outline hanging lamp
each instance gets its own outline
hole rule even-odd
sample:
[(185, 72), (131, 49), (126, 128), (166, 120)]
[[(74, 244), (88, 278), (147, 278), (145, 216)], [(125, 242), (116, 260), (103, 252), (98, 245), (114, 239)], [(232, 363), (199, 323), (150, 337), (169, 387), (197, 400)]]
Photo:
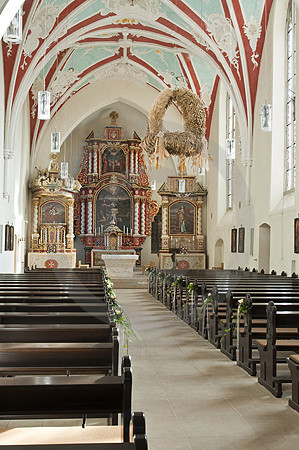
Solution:
[(19, 44), (22, 40), (22, 6), (17, 12), (12, 20), (9, 25), (4, 34), (3, 39), (7, 44)]
[(56, 132), (51, 132), (51, 153), (59, 153), (60, 151), (60, 132), (58, 132), (54, 131)]

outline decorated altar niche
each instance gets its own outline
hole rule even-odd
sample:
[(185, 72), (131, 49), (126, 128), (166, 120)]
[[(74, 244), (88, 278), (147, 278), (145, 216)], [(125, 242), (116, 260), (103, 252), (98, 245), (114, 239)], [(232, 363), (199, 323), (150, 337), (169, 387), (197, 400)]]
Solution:
[(53, 153), (51, 157), (50, 167), (49, 171), (40, 172), (37, 177), (30, 182), (29, 187), (32, 193), (32, 222), (31, 226), (32, 230), (30, 250), (28, 254), (28, 267), (51, 268), (72, 268), (76, 266), (76, 251), (74, 248), (74, 235), (73, 231), (74, 225), (74, 194), (78, 192), (81, 186), (79, 182), (71, 178), (61, 178), (58, 167), (57, 158), (57, 154)]
[(202, 228), (202, 207), (207, 191), (201, 187), (194, 176), (169, 176), (158, 192), (162, 198), (162, 248), (159, 255), (160, 268), (165, 269), (177, 268), (180, 269), (205, 269), (205, 251), (204, 238)]
[(133, 138), (126, 138), (122, 129), (115, 123), (119, 115), (115, 112), (110, 113), (111, 125), (106, 127), (102, 137), (95, 138), (92, 131), (85, 142), (83, 158), (78, 176), (82, 187), (75, 201), (75, 214), (76, 226), (75, 233), (79, 236), (85, 247), (85, 262), (94, 266), (102, 264), (100, 256), (104, 250), (128, 254), (136, 253), (139, 255), (138, 263), (140, 264), (142, 246), (146, 238), (151, 232), (151, 223), (159, 209), (157, 203), (151, 200), (152, 192), (150, 188), (143, 152), (140, 146), (140, 140), (135, 132)]

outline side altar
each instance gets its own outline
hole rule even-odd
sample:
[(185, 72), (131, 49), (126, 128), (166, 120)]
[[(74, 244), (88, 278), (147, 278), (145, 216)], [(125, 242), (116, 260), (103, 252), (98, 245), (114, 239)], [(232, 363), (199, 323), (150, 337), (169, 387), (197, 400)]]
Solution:
[(32, 193), (32, 222), (31, 226), (32, 230), (30, 249), (28, 253), (28, 267), (32, 267), (53, 269), (58, 268), (72, 268), (76, 267), (76, 251), (74, 248), (74, 235), (73, 231), (74, 223), (73, 215), (74, 211), (74, 196), (79, 190), (81, 186), (79, 182), (68, 176), (63, 179), (60, 173), (57, 153), (51, 153), (50, 170), (40, 171), (37, 176), (29, 183), (29, 187)]
[(183, 176), (168, 176), (166, 181), (158, 191), (162, 198), (162, 248), (159, 254), (159, 265), (161, 269), (205, 269), (206, 265), (206, 260), (204, 238), (202, 228), (202, 206), (207, 192), (196, 180), (196, 176)]
[(151, 200), (152, 192), (150, 188), (143, 152), (140, 146), (140, 140), (135, 132), (133, 138), (126, 138), (122, 128), (116, 125), (118, 115), (115, 111), (110, 114), (111, 125), (106, 127), (102, 137), (95, 138), (93, 131), (88, 137), (85, 144), (83, 158), (78, 175), (78, 179), (82, 186), (75, 199), (75, 234), (80, 237), (85, 249), (85, 262), (93, 266), (103, 265), (103, 255), (109, 251), (118, 254), (137, 254), (139, 265), (141, 261), (141, 254), (142, 246), (147, 236), (151, 235), (151, 224), (159, 209), (158, 204)]

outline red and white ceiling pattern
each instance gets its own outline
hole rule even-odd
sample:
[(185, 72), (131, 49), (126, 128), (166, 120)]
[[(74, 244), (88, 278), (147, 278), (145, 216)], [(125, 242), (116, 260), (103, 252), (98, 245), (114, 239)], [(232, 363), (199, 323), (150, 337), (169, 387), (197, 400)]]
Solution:
[(187, 86), (202, 97), (207, 109), (207, 133), (208, 137), (218, 82), (220, 77), (232, 91), (237, 111), (246, 123), (247, 129), (251, 130), (260, 65), (266, 29), (273, 0), (70, 0), (25, 0), (23, 7), (23, 17), (24, 31), (22, 44), (9, 46), (2, 42), (5, 73), (6, 127), (6, 147), (11, 146), (17, 116), (29, 92), (31, 113), (31, 142), (33, 149), (43, 127), (47, 127), (47, 122), (37, 120), (37, 93), (44, 85), (51, 93), (52, 116), (78, 92), (99, 80), (111, 79), (120, 80), (125, 79), (160, 90), (168, 87)]

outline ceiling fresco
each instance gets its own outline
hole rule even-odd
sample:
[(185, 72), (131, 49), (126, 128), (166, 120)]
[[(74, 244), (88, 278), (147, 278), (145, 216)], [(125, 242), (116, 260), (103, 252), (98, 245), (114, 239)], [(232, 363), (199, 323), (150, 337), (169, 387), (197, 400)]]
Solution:
[[(28, 94), (30, 100), (31, 122), (31, 145), (34, 150), (39, 136), (47, 122), (37, 120), (37, 93), (44, 85), (51, 93), (52, 116), (75, 95), (94, 83), (104, 79), (127, 80), (159, 90), (169, 87), (187, 86), (201, 96), (207, 109), (207, 138), (209, 138), (210, 123), (219, 79), (232, 89), (237, 111), (244, 119), (248, 128), (252, 128), (252, 115), (266, 28), (273, 0), (76, 0), (25, 0), (23, 7), (23, 41), (19, 46), (2, 43), (5, 72), (6, 121), (7, 138), (12, 140), (17, 116)], [(8, 148), (12, 143), (6, 142)]]

